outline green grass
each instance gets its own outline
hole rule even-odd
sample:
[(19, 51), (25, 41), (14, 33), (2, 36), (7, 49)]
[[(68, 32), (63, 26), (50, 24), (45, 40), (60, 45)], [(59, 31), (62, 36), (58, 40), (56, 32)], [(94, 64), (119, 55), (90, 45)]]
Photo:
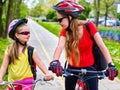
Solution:
[[(106, 39), (104, 37), (104, 40), (105, 44), (110, 52), (111, 56), (113, 60), (113, 61), (118, 69), (120, 73), (120, 43), (115, 41)], [(52, 33), (56, 35), (57, 36), (59, 36), (60, 25), (59, 25), (54, 22), (39, 22), (40, 26), (41, 25)], [(100, 26), (99, 29), (106, 30), (106, 28), (104, 27), (101, 28)], [(118, 76), (120, 79), (120, 74)], [(107, 30), (109, 29), (108, 27)]]
[[(107, 47), (110, 52), (112, 59), (118, 69), (119, 73), (120, 71), (120, 43), (118, 43), (118, 42), (106, 39), (104, 39), (104, 41)], [(118, 74), (118, 78), (120, 78), (120, 74)]]
[[(4, 52), (6, 48), (9, 44), (8, 39), (6, 39), (0, 38), (0, 67), (1, 65), (3, 60)], [(7, 73), (4, 77), (5, 80), (7, 80)], [(0, 90), (2, 88), (2, 90), (3, 90), (4, 86), (2, 87), (0, 85)]]
[(9, 44), (8, 39), (6, 39), (0, 38), (0, 67), (1, 65), (4, 53), (5, 50), (8, 45)]
[(60, 28), (60, 24), (59, 26), (56, 22), (39, 22), (40, 26), (41, 25), (52, 33), (57, 36), (59, 36), (59, 31), (61, 27)]
[(101, 31), (106, 31), (110, 30), (120, 32), (120, 28), (118, 28), (112, 27), (114, 28), (110, 27), (98, 26), (98, 29)]

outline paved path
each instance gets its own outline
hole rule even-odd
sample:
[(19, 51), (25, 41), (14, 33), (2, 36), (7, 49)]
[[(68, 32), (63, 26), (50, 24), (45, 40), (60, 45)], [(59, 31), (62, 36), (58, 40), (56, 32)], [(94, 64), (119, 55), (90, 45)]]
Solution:
[[(39, 25), (35, 22), (31, 20), (29, 20), (28, 25), (30, 26), (31, 32), (31, 37), (29, 43), (35, 47), (40, 57), (45, 64), (47, 68), (49, 65), (49, 63), (52, 59), (54, 52), (55, 49), (57, 45), (58, 39), (56, 36), (49, 32), (41, 26)], [(111, 81), (106, 78), (107, 79), (101, 80), (99, 82), (99, 90), (120, 90), (120, 80), (117, 79), (117, 78), (113, 81)], [(46, 87), (48, 88), (46, 89), (45, 88), (43, 85), (43, 88), (45, 89), (41, 89), (42, 90), (46, 90), (50, 89), (51, 90), (64, 90), (64, 81), (63, 83), (64, 79), (63, 81), (64, 78), (58, 78), (56, 76), (54, 81), (51, 81), (53, 85), (53, 86)], [(65, 57), (64, 55), (64, 51), (63, 54), (61, 56), (60, 60), (63, 66), (64, 66)], [(43, 75), (39, 69), (38, 71), (38, 75), (39, 77), (37, 78), (42, 77), (43, 77)], [(39, 89), (37, 90), (40, 90), (40, 87)]]

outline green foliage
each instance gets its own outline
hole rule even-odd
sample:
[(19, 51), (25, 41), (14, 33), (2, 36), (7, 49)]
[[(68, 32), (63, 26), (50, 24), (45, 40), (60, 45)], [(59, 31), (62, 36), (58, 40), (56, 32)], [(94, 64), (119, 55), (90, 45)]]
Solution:
[(61, 28), (60, 25), (59, 25), (55, 22), (39, 22), (40, 26), (41, 25), (52, 33), (56, 35), (57, 36), (59, 36), (59, 32)]
[(79, 19), (83, 20), (87, 20), (85, 19), (89, 17), (89, 15), (90, 11), (91, 13), (91, 7), (90, 3), (88, 3), (84, 0), (79, 0), (79, 4), (83, 6), (85, 9), (82, 14), (79, 18)]
[[(0, 38), (0, 67), (1, 65), (3, 60), (4, 52), (7, 47), (9, 43), (7, 39)], [(7, 80), (7, 73), (4, 77), (4, 80)], [(0, 88), (1, 90), (1, 86)], [(2, 86), (2, 88), (3, 88), (3, 87)]]
[(2, 22), (1, 22), (3, 25), (3, 30), (5, 30), (6, 22), (6, 18), (4, 14), (2, 17)]
[(0, 65), (1, 67), (2, 60), (3, 58), (4, 52), (9, 43), (7, 39), (0, 38)]
[[(0, 38), (0, 67), (2, 63), (5, 50), (7, 47), (9, 43), (7, 39)], [(6, 87), (3, 86), (0, 86), (0, 90), (4, 90), (6, 89), (2, 89)], [(7, 80), (7, 74), (6, 74), (3, 79), (6, 80)]]
[(23, 3), (22, 2), (20, 9), (20, 18), (24, 18), (29, 14), (29, 10), (27, 6)]
[[(120, 71), (120, 43), (110, 40), (106, 39), (104, 39), (104, 41), (108, 49), (109, 50), (112, 57), (112, 59), (118, 69), (119, 73)], [(120, 74), (118, 74), (119, 79), (120, 78)]]
[(44, 11), (41, 6), (41, 4), (38, 5), (30, 11), (30, 15), (36, 17), (38, 17), (44, 14), (43, 11)]
[(110, 30), (115, 32), (115, 31), (120, 33), (120, 29), (119, 28), (115, 28), (107, 27), (100, 26), (98, 27), (99, 31), (110, 31)]
[(47, 19), (55, 19), (56, 15), (56, 11), (55, 10), (51, 10), (51, 12), (50, 10), (46, 16)]
[(120, 21), (120, 13), (119, 14), (118, 12), (117, 17)]

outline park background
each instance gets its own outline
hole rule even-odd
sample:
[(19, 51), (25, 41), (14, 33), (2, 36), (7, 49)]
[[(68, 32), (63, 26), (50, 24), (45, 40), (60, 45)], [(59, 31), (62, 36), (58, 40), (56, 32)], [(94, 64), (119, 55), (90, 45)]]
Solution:
[[(55, 10), (52, 9), (52, 6), (61, 0), (0, 0), (0, 67), (2, 63), (3, 54), (4, 56), (4, 51), (6, 48), (10, 43), (11, 42), (7, 35), (7, 28), (9, 24), (13, 19), (20, 18), (30, 18), (34, 20), (38, 23), (44, 27), (52, 33), (59, 37), (59, 33), (60, 27), (57, 22), (56, 14)], [(85, 9), (85, 10), (81, 16), (78, 18), (84, 20), (88, 20), (94, 22), (98, 28), (99, 31), (101, 36), (102, 36), (105, 43), (109, 50), (113, 60), (120, 73), (120, 20), (120, 13), (118, 12), (117, 11), (118, 7), (117, 9), (118, 4), (119, 6), (120, 0), (77, 0), (78, 3), (82, 5)], [(110, 21), (114, 24), (107, 24), (107, 21)], [(5, 80), (7, 77), (7, 73), (5, 77), (4, 76)], [(118, 78), (120, 78), (120, 74), (119, 73)]]

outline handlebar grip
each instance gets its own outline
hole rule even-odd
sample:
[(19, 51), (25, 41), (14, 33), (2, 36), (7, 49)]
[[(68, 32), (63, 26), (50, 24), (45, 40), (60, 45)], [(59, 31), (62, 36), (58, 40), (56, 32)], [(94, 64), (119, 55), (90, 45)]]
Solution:
[(9, 83), (6, 81), (2, 81), (0, 84), (0, 85), (4, 85)]

